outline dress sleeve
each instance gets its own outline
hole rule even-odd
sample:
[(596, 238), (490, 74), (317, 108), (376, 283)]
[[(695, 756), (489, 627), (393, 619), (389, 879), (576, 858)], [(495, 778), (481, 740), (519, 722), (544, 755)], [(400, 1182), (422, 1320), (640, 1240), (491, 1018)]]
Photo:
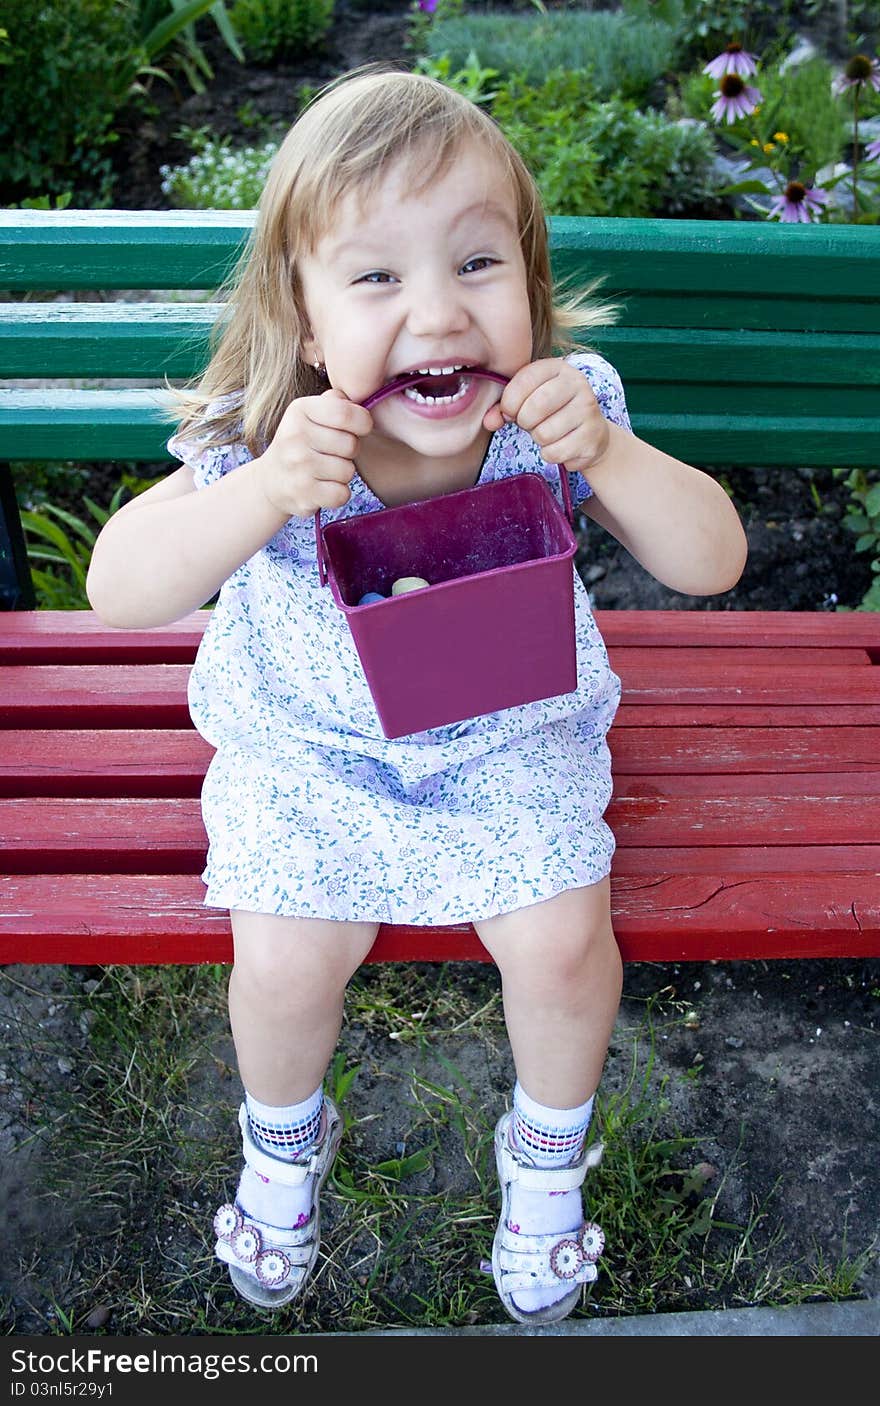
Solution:
[(171, 454), (193, 470), (195, 486), (199, 490), (217, 481), (229, 471), (250, 460), (253, 456), (242, 441), (235, 441), (225, 444), (207, 443), (205, 435), (200, 435), (198, 427), (193, 427), (184, 434), (176, 433), (167, 441), (167, 449)]
[[(632, 433), (632, 428), (626, 404), (624, 389), (618, 372), (609, 362), (596, 353), (578, 352), (566, 359), (586, 376), (596, 397), (600, 409), (607, 420)], [(573, 506), (577, 506), (592, 495), (592, 490), (587, 480), (579, 473), (569, 473)]]

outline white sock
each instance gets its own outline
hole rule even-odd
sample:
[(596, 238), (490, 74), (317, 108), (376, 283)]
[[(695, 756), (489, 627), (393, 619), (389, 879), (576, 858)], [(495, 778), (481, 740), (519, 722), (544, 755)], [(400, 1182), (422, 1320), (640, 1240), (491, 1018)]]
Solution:
[[(251, 1135), (255, 1143), (269, 1155), (284, 1161), (293, 1162), (307, 1159), (319, 1139), (322, 1125), (323, 1103), (323, 1089), (319, 1088), (312, 1096), (298, 1104), (281, 1107), (264, 1105), (247, 1093), (245, 1098)], [(311, 1186), (307, 1183), (299, 1187), (291, 1187), (275, 1181), (246, 1165), (242, 1172), (236, 1197), (237, 1205), (250, 1217), (281, 1228), (296, 1228), (308, 1222), (311, 1209)]]
[[(573, 1109), (554, 1109), (541, 1104), (530, 1098), (517, 1080), (513, 1097), (513, 1117), (510, 1127), (512, 1145), (538, 1167), (563, 1167), (576, 1160), (580, 1153), (591, 1120), (594, 1098)], [(581, 1189), (561, 1192), (525, 1190), (515, 1182), (511, 1188), (508, 1225), (515, 1234), (563, 1234), (580, 1229), (584, 1219)], [(550, 1305), (570, 1292), (571, 1286), (560, 1282), (559, 1288), (518, 1290), (514, 1296), (517, 1306), (525, 1312), (532, 1312)]]

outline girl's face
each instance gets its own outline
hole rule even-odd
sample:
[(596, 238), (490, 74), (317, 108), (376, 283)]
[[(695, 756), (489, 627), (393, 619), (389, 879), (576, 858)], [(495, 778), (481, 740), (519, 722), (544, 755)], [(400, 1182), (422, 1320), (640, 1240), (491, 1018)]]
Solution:
[(513, 192), (509, 179), (475, 143), (464, 146), (446, 172), (414, 195), (418, 164), (404, 163), (392, 168), (367, 202), (352, 193), (338, 204), (331, 227), (300, 265), (306, 307), (312, 334), (304, 351), (325, 364), (330, 384), (358, 403), (398, 374), (416, 369), (434, 373), (413, 388), (388, 397), (373, 408), (374, 431), (362, 443), (357, 466), (393, 462), (398, 473), (431, 460), (432, 480), (442, 488), (444, 467), (453, 476), (469, 466), (476, 471), (489, 437), (481, 418), (501, 394), (498, 384), (468, 377), (459, 369), (477, 365), (510, 377), (532, 359), (531, 316)]

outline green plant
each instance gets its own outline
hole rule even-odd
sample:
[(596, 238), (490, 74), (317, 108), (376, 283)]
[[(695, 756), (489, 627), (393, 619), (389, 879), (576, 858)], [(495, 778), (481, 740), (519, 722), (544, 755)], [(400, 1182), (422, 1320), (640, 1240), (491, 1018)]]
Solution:
[(193, 80), (198, 83), (198, 49), (190, 31), (194, 20), (211, 12), (235, 42), (220, 0), (143, 0), (140, 5), (112, 0), (19, 0), (9, 8), (8, 33), (0, 53), (4, 72), (0, 92), (0, 201), (5, 204), (31, 198), (36, 190), (50, 199), (71, 191), (75, 204), (107, 205), (112, 195), (113, 174), (109, 150), (117, 139), (116, 116), (153, 76), (168, 77), (158, 65), (164, 57), (180, 62)]
[(193, 147), (193, 154), (186, 163), (176, 166), (161, 165), (162, 188), (175, 205), (185, 208), (208, 209), (253, 209), (257, 204), (270, 166), (278, 149), (278, 141), (268, 141), (258, 147), (234, 147), (229, 139), (213, 138), (206, 127), (198, 130), (184, 129), (177, 134)]
[(860, 606), (864, 610), (880, 610), (880, 479), (876, 474), (870, 475), (862, 467), (851, 470), (844, 482), (850, 491), (852, 505), (844, 520), (845, 525), (858, 535), (855, 545), (856, 552), (869, 552), (875, 554), (871, 562), (871, 568), (874, 578)]
[(614, 95), (644, 100), (675, 61), (675, 38), (671, 27), (653, 20), (635, 20), (622, 13), (603, 13), (557, 13), (542, 15), (473, 15), (437, 22), (426, 32), (426, 55), (436, 59), (448, 53), (453, 69), (465, 66), (471, 53), (478, 55), (479, 62), (505, 76), (516, 75), (529, 82), (541, 85), (552, 71), (563, 68), (591, 73), (594, 94), (602, 98)]
[(476, 104), (489, 105), (495, 98), (497, 91), (488, 86), (499, 76), (497, 70), (481, 67), (477, 55), (472, 51), (468, 56), (464, 66), (453, 72), (451, 57), (447, 53), (437, 59), (423, 58), (417, 61), (414, 66), (414, 71), (434, 78), (467, 97)]
[(547, 209), (554, 214), (614, 216), (644, 216), (685, 211), (710, 199), (710, 171), (715, 142), (702, 124), (677, 124), (654, 112), (644, 112), (620, 97), (597, 102), (588, 75), (558, 69), (539, 87), (531, 87), (519, 74), (498, 88), (491, 112), (534, 173)]
[[(197, 40), (195, 22), (207, 15), (212, 19), (230, 52), (241, 62), (245, 59), (223, 0), (137, 0), (138, 32), (144, 61), (132, 80), (133, 85), (141, 75), (151, 74), (167, 80), (170, 70), (180, 69), (194, 92), (201, 93), (214, 74), (203, 47)], [(155, 67), (161, 57), (163, 66)]]
[(333, 23), (334, 0), (237, 0), (231, 13), (233, 25), (240, 35), (247, 53), (257, 61), (269, 65), (296, 57), (315, 48), (321, 43)]
[[(127, 497), (144, 489), (155, 480), (140, 480), (125, 474), (108, 506), (104, 508), (87, 495), (82, 495), (91, 522), (55, 504), (46, 502), (33, 509), (24, 509), (21, 514), (38, 609), (81, 609), (89, 606), (85, 587), (87, 571), (98, 532)], [(46, 564), (35, 568), (34, 561)]]

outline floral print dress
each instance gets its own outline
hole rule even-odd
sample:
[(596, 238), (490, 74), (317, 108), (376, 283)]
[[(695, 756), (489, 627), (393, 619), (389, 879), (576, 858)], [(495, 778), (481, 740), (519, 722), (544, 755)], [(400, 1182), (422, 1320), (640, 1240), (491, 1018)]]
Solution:
[[(204, 781), (201, 806), (210, 844), (204, 875), (206, 906), (288, 916), (432, 925), (480, 920), (601, 880), (609, 870), (615, 842), (602, 816), (612, 793), (607, 735), (621, 692), (593, 617), (588, 595), (573, 566), (578, 689), (570, 693), (392, 740), (384, 737), (346, 620), (318, 575), (313, 519), (293, 519), (230, 576), (220, 591), (190, 676), (189, 705), (195, 727), (216, 750)], [(541, 473), (560, 498), (558, 469), (545, 463), (530, 435), (509, 422), (490, 440), (478, 482), (530, 471)], [(168, 448), (194, 470), (196, 488), (207, 486), (251, 458), (243, 444), (208, 448), (195, 437), (172, 436)], [(606, 419), (630, 429), (623, 391), (615, 369), (596, 353), (577, 353), (569, 358), (587, 376)], [(327, 522), (383, 507), (356, 472), (347, 505), (322, 515)], [(574, 505), (592, 492), (582, 476), (569, 476)]]

